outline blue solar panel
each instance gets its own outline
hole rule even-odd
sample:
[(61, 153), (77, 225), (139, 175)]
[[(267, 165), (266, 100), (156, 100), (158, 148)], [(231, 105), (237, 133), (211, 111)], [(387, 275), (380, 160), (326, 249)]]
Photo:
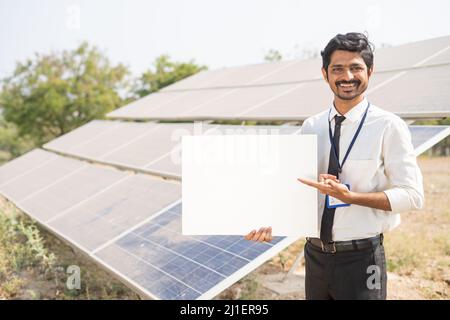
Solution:
[(126, 274), (129, 264), (117, 259), (117, 252), (127, 255), (135, 264), (135, 274), (132, 279), (140, 284), (151, 296), (162, 299), (195, 299), (201, 296), (266, 252), (285, 237), (276, 237), (272, 243), (260, 243), (247, 241), (241, 236), (185, 236), (181, 234), (181, 203), (179, 203), (135, 230), (129, 233), (106, 248), (97, 253), (97, 256), (117, 270)]
[[(415, 150), (425, 144), (427, 149), (444, 138), (449, 134), (449, 126), (408, 126), (412, 136), (412, 142)], [(435, 142), (434, 140), (435, 136), (437, 138)], [(442, 137), (439, 136), (442, 135)]]

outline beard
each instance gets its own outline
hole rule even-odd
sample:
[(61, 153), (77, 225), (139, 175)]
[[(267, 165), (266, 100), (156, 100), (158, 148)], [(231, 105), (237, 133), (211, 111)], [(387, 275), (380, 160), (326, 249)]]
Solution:
[[(335, 88), (332, 88), (332, 90), (336, 96), (342, 100), (352, 100), (358, 97), (363, 94), (366, 90), (368, 85), (367, 84), (367, 83), (363, 86), (359, 80), (355, 80), (357, 81), (350, 81), (346, 82), (344, 81), (340, 81), (335, 83)], [(355, 86), (352, 90), (348, 92), (344, 92), (344, 88), (343, 88), (338, 85), (342, 83), (349, 84), (353, 83), (356, 85)]]

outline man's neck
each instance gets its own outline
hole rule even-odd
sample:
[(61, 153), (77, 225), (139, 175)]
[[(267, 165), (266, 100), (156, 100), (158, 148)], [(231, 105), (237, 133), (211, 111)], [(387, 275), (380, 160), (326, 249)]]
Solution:
[(364, 100), (364, 97), (365, 96), (361, 95), (351, 100), (343, 100), (338, 97), (335, 96), (334, 103), (334, 105), (339, 114), (344, 115), (354, 107)]

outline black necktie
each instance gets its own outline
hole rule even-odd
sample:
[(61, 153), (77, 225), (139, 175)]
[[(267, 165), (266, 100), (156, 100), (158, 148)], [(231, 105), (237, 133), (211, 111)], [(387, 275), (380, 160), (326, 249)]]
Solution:
[[(339, 171), (339, 166), (338, 162), (339, 156), (339, 144), (340, 136), (341, 124), (345, 119), (345, 117), (336, 115), (334, 119), (335, 119), (335, 128), (334, 130), (333, 141), (336, 149), (337, 159), (332, 147), (331, 145), (329, 160), (328, 173), (338, 177)], [(332, 230), (335, 212), (335, 208), (327, 208), (325, 203), (321, 224), (320, 238), (324, 243), (328, 243), (332, 241)]]

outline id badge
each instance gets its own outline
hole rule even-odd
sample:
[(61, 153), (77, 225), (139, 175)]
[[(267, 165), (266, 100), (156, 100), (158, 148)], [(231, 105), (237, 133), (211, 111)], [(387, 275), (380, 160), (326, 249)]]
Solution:
[[(328, 195), (326, 195), (326, 204), (327, 208), (331, 208), (346, 207), (350, 206), (350, 204), (345, 203), (340, 200), (335, 198)], [(349, 190), (350, 190), (350, 186), (349, 184), (345, 184)]]

